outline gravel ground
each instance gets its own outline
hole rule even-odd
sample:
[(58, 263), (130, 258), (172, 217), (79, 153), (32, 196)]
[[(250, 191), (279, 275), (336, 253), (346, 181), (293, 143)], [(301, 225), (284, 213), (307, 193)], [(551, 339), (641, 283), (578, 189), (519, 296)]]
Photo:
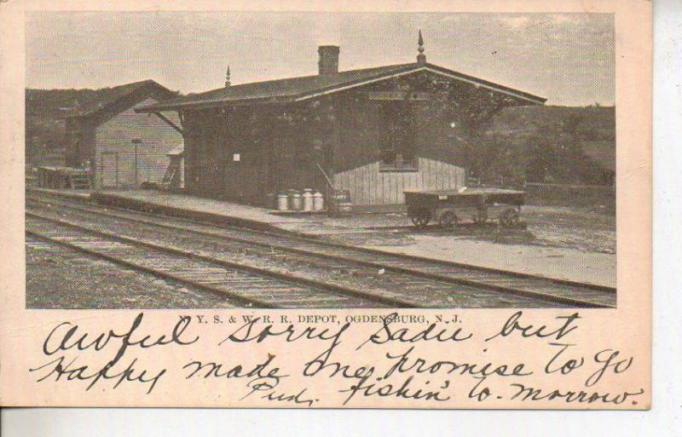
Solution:
[(26, 290), (26, 308), (53, 309), (99, 309), (108, 308), (123, 309), (130, 308), (141, 309), (164, 308), (228, 308), (233, 306), (225, 298), (201, 291), (190, 290), (181, 285), (169, 282), (131, 270), (125, 270), (114, 264), (88, 256), (73, 250), (27, 237), (26, 246), (27, 269)]
[(552, 207), (536, 206), (526, 206), (524, 210), (524, 217), (528, 224), (528, 228), (535, 238), (533, 244), (555, 247), (577, 249), (584, 252), (590, 252), (612, 254), (616, 254), (616, 219), (615, 215), (589, 211), (585, 208)]
[(411, 227), (405, 214), (364, 214), (346, 218), (328, 219), (337, 229), (343, 225), (344, 230), (325, 231), (324, 221), (318, 220), (305, 228), (288, 226), (284, 229), (308, 232), (346, 243), (404, 254), (550, 277), (616, 287), (616, 219), (614, 215), (575, 207), (524, 206), (521, 219), (528, 225), (526, 230), (504, 230), (498, 233), (494, 225), (484, 229), (473, 226), (461, 226), (456, 230), (445, 230), (432, 225), (421, 231)]

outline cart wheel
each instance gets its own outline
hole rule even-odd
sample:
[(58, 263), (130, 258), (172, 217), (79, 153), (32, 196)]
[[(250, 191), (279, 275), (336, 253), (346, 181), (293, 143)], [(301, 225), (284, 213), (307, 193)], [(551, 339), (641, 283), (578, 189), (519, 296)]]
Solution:
[(506, 209), (500, 216), (500, 221), (503, 226), (508, 227), (516, 226), (519, 222), (519, 215), (517, 211), (513, 209)]
[(456, 226), (458, 222), (458, 219), (454, 212), (450, 211), (447, 211), (442, 213), (439, 219), (439, 224), (444, 227), (447, 227)]
[(416, 211), (411, 217), (411, 220), (416, 227), (421, 228), (426, 226), (430, 221), (431, 217), (431, 213), (425, 209)]

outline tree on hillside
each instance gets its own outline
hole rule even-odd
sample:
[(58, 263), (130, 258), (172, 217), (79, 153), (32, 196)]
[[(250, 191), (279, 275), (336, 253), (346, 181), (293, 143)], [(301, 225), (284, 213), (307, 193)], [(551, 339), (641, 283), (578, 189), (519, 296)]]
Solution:
[(582, 142), (603, 136), (595, 127), (593, 119), (577, 111), (572, 113), (564, 113), (564, 118), (550, 120), (537, 117), (524, 120), (525, 129), (521, 132), (514, 130), (507, 133), (492, 129), (476, 135), (473, 141), (474, 146), (469, 146), (467, 152), (467, 162), (472, 173), (489, 183), (494, 183), (503, 178), (505, 182), (516, 184), (520, 181), (547, 183), (596, 184), (604, 183), (604, 170), (583, 152)]

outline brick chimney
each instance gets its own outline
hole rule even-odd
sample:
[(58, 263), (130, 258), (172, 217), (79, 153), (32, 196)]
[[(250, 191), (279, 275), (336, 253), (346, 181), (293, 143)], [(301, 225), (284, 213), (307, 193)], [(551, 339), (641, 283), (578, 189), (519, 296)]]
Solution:
[(326, 45), (324, 46), (319, 46), (318, 49), (319, 59), (318, 63), (319, 71), (319, 75), (332, 75), (338, 73), (339, 61), (339, 55), (340, 49), (338, 46)]

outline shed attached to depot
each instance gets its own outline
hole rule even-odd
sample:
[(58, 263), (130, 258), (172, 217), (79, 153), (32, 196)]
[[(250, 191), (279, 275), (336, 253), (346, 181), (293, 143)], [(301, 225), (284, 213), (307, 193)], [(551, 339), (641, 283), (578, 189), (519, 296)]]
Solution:
[(135, 188), (145, 183), (161, 183), (168, 166), (167, 153), (182, 141), (177, 115), (171, 113), (163, 120), (150, 114), (136, 113), (133, 108), (137, 105), (150, 105), (178, 96), (151, 79), (110, 88), (105, 94), (106, 98), (91, 102), (85, 107), (79, 107), (66, 119), (65, 140), (67, 166), (87, 169), (94, 189), (120, 188)]

